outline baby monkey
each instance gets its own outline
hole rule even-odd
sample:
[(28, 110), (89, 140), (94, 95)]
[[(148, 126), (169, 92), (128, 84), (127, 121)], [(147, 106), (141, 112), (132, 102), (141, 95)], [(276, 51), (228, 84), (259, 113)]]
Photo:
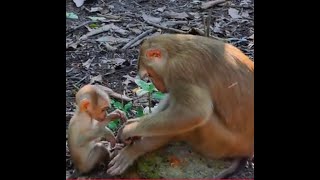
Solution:
[(69, 122), (68, 135), (68, 145), (71, 157), (72, 160), (77, 171), (81, 174), (89, 172), (99, 164), (109, 161), (111, 157), (110, 148), (105, 147), (100, 139), (103, 138), (110, 142), (112, 148), (122, 148), (116, 146), (116, 139), (112, 131), (105, 126), (110, 122), (119, 118), (123, 123), (127, 120), (125, 113), (117, 109), (108, 115), (107, 110), (110, 106), (110, 100), (108, 94), (94, 85), (85, 85), (76, 93), (76, 101), (77, 109), (74, 115)]

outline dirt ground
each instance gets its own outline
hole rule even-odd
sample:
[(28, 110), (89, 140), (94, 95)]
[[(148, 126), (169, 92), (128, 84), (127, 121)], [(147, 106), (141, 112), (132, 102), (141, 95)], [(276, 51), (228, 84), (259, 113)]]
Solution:
[[(210, 25), (210, 35), (223, 39), (239, 48), (253, 59), (254, 47), (253, 37), (254, 32), (253, 19), (254, 6), (252, 0), (233, 0), (226, 3), (219, 4), (207, 9), (201, 9), (201, 3), (207, 1), (188, 0), (87, 0), (83, 6), (78, 9), (71, 0), (66, 0), (66, 12), (76, 14), (78, 19), (67, 18), (66, 31), (66, 99), (66, 128), (67, 128), (71, 115), (75, 108), (74, 103), (74, 97), (77, 90), (83, 85), (92, 82), (108, 87), (120, 94), (124, 92), (127, 96), (132, 97), (132, 90), (137, 87), (134, 83), (130, 82), (128, 76), (133, 77), (136, 75), (136, 65), (138, 54), (139, 43), (141, 39), (124, 50), (121, 50), (126, 44), (136, 37), (152, 28), (157, 30), (150, 32), (149, 36), (161, 33), (176, 33), (170, 30), (153, 26), (145, 22), (147, 21), (164, 26), (187, 32), (194, 28), (204, 30), (204, 19), (208, 14), (210, 9), (212, 9), (212, 19)], [(253, 164), (249, 164), (231, 178), (253, 178), (254, 170)], [(67, 148), (66, 159), (66, 174), (72, 174), (74, 170), (73, 165)], [(108, 24), (112, 24), (107, 31), (91, 36), (85, 36), (89, 31), (93, 32), (98, 28)], [(133, 109), (139, 105), (141, 101), (133, 104)]]

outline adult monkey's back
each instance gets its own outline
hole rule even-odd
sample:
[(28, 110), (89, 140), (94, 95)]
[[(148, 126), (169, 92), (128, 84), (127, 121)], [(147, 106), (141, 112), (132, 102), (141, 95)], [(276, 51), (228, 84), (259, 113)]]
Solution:
[(226, 177), (235, 171), (242, 160), (252, 157), (254, 153), (254, 62), (234, 46), (209, 38), (191, 35), (167, 35), (153, 37), (144, 41), (141, 46), (138, 65), (139, 73), (141, 77), (148, 75), (158, 90), (169, 94), (160, 107), (153, 113), (133, 120), (133, 122), (125, 126), (120, 139), (125, 140), (130, 137), (139, 136), (143, 137), (122, 150), (110, 163), (109, 173), (114, 175), (123, 173), (136, 158), (146, 153), (157, 149), (172, 141), (185, 141), (191, 145), (194, 150), (209, 158), (234, 158), (235, 160), (232, 166), (219, 174), (218, 178)]

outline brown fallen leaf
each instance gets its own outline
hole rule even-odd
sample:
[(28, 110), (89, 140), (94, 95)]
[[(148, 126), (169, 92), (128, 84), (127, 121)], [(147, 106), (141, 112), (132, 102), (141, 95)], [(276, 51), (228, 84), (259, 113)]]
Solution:
[(234, 19), (237, 19), (242, 17), (239, 15), (239, 11), (238, 10), (233, 8), (229, 8), (228, 10), (228, 14)]
[(116, 66), (120, 66), (127, 60), (120, 58), (116, 58), (112, 59), (112, 61), (115, 65)]
[(221, 27), (220, 23), (216, 22), (214, 23), (213, 32), (218, 33), (222, 33)]
[(140, 87), (138, 87), (131, 90), (133, 91), (131, 92), (136, 93), (139, 89), (140, 91)]
[(91, 7), (90, 11), (88, 12), (95, 12), (102, 11), (104, 9), (100, 7)]
[(184, 12), (180, 13), (178, 13), (171, 11), (166, 11), (163, 15), (164, 17), (176, 19), (184, 19), (189, 17), (189, 16), (188, 14)]
[(253, 40), (254, 38), (254, 34), (253, 34), (246, 39), (248, 39)]
[(87, 60), (87, 61), (82, 64), (86, 69), (88, 69), (93, 61), (94, 60), (94, 56), (93, 58)]
[(112, 29), (116, 32), (122, 35), (127, 35), (128, 33), (128, 31), (121, 28), (113, 24), (112, 25)]
[(106, 42), (110, 44), (111, 45), (122, 43), (126, 43), (130, 41), (130, 39), (126, 38), (118, 38), (111, 36), (105, 36), (101, 37), (97, 39), (96, 40), (96, 41), (101, 42)]
[(126, 87), (127, 87), (130, 82), (134, 82), (136, 80), (134, 78), (128, 75), (122, 76), (127, 79), (121, 83)]
[(219, 4), (226, 2), (226, 0), (212, 0), (214, 1), (202, 2), (201, 8), (203, 9), (207, 9)]
[(163, 11), (167, 8), (164, 6), (163, 7), (157, 8), (156, 11), (161, 12), (165, 12)]
[(97, 82), (101, 83), (102, 81), (102, 75), (97, 75), (99, 76), (95, 76), (90, 79), (90, 84)]
[(166, 21), (162, 23), (161, 22), (161, 26), (167, 27), (171, 26), (180, 25), (184, 25), (188, 23), (188, 21)]
[(162, 18), (160, 17), (155, 17), (148, 15), (144, 13), (142, 13), (142, 17), (145, 21), (154, 22), (152, 23), (157, 23), (161, 22)]
[(240, 5), (240, 6), (245, 5), (249, 5), (251, 2), (251, 0), (241, 0)]
[(136, 28), (131, 28), (130, 30), (134, 32), (136, 34), (141, 34), (142, 32), (140, 29)]
[(249, 18), (249, 14), (248, 11), (243, 11), (241, 14), (241, 16), (245, 18)]

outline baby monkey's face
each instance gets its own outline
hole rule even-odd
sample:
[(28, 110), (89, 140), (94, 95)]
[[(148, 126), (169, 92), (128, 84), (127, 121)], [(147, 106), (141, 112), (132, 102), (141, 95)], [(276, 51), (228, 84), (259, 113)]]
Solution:
[(99, 100), (98, 105), (92, 109), (92, 112), (93, 118), (97, 120), (98, 121), (104, 121), (106, 118), (108, 114), (107, 109), (109, 108), (109, 104), (106, 100), (100, 99)]

